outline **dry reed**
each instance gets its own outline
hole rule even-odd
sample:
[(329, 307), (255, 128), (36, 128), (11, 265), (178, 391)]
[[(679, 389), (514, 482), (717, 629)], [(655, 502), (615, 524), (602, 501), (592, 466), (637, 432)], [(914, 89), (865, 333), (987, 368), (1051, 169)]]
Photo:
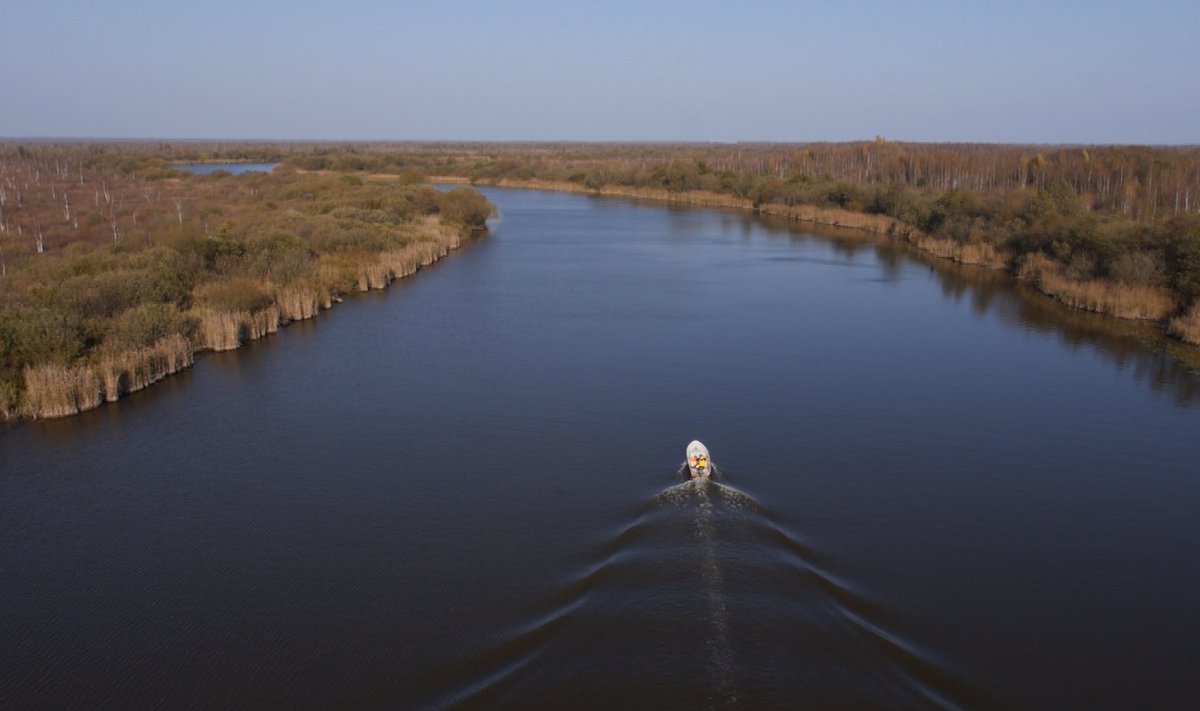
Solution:
[(86, 365), (65, 366), (47, 365), (26, 368), (24, 372), (25, 392), (23, 412), (28, 416), (39, 419), (68, 416), (97, 407), (103, 402), (117, 400), (121, 395), (139, 390), (167, 376), (191, 366), (193, 362), (193, 351), (188, 339), (180, 334), (171, 334), (149, 346), (107, 356), (93, 367)]
[(1093, 280), (1081, 281), (1071, 279), (1063, 274), (1061, 265), (1043, 254), (1035, 253), (1023, 258), (1017, 277), (1029, 281), (1045, 294), (1073, 307), (1128, 319), (1155, 320), (1165, 319), (1175, 308), (1175, 303), (1169, 291), (1161, 288), (1126, 285)]
[(68, 416), (96, 407), (103, 401), (100, 379), (93, 370), (85, 366), (40, 365), (24, 369), (25, 391), (25, 414), (38, 419)]
[(18, 402), (14, 399), (6, 392), (0, 392), (0, 420), (7, 421), (19, 416)]
[(140, 390), (193, 364), (194, 357), (191, 343), (182, 334), (170, 334), (148, 347), (129, 351), (105, 358), (96, 366), (101, 380), (104, 399), (115, 402), (122, 395)]
[(387, 266), (379, 262), (364, 264), (360, 266), (356, 283), (358, 291), (363, 292), (373, 289), (384, 289), (389, 285), (392, 279), (392, 275)]
[(264, 309), (253, 311), (219, 311), (212, 309), (198, 309), (192, 314), (199, 320), (199, 328), (196, 335), (196, 350), (208, 350), (221, 351), (237, 349), (244, 342), (254, 340), (277, 331), (280, 323), (280, 309), (274, 304)]
[(358, 291), (386, 288), (393, 279), (408, 277), (421, 268), (433, 264), (461, 245), (461, 236), (458, 230), (428, 218), (412, 227), (416, 235), (413, 241), (400, 247), (379, 253), (372, 261), (359, 265), (356, 286)]
[(1200, 345), (1200, 303), (1197, 303), (1183, 314), (1170, 320), (1167, 331), (1172, 335), (1188, 343)]
[(914, 230), (905, 238), (919, 249), (935, 256), (963, 264), (998, 269), (1006, 268), (1009, 264), (1010, 258), (997, 250), (993, 245), (981, 242), (971, 242), (961, 243), (954, 240), (933, 238)]
[(329, 295), (310, 287), (295, 286), (281, 289), (275, 293), (275, 303), (279, 310), (281, 323), (310, 319), (316, 316), (322, 307), (329, 308)]

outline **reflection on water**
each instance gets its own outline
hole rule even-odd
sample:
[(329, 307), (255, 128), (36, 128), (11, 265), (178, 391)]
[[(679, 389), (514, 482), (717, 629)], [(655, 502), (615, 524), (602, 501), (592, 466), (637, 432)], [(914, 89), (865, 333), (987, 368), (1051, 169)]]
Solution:
[[(1178, 406), (1193, 407), (1200, 398), (1200, 349), (1166, 336), (1161, 329), (1151, 324), (1113, 318), (1068, 307), (1000, 271), (955, 264), (948, 260), (934, 258), (910, 246), (871, 236), (859, 231), (797, 224), (775, 217), (762, 217), (763, 221), (776, 229), (804, 230), (791, 238), (798, 242), (815, 239), (828, 241), (837, 253), (853, 261), (857, 255), (870, 252), (876, 264), (862, 263), (855, 266), (879, 269), (881, 281), (894, 282), (900, 281), (905, 261), (918, 260), (939, 277), (942, 291), (946, 298), (958, 303), (968, 298), (973, 312), (982, 315), (993, 315), (1010, 328), (1020, 331), (1030, 330), (1055, 335), (1072, 349), (1088, 348), (1153, 390), (1172, 398)], [(801, 257), (777, 257), (776, 259), (805, 259)]]
[[(1200, 397), (1200, 349), (1167, 336), (1162, 329), (1152, 324), (1108, 317), (1072, 308), (1058, 302), (1003, 272), (958, 264), (932, 256), (908, 245), (858, 230), (796, 222), (780, 217), (732, 210), (715, 211), (723, 229), (749, 240), (756, 227), (767, 226), (800, 245), (815, 240), (829, 245), (845, 259), (833, 260), (805, 254), (774, 255), (766, 258), (771, 261), (829, 265), (877, 271), (879, 275), (863, 279), (894, 284), (902, 279), (904, 264), (917, 261), (939, 276), (943, 295), (957, 303), (968, 297), (973, 310), (980, 315), (994, 315), (1009, 328), (1053, 334), (1069, 347), (1091, 349), (1156, 392), (1169, 397), (1179, 406), (1192, 407)], [(698, 225), (704, 224), (704, 212), (687, 206), (672, 204), (664, 206), (652, 201), (591, 197), (592, 204), (599, 208), (629, 203), (660, 206), (674, 217), (668, 224), (675, 232), (692, 239)], [(870, 259), (856, 260), (861, 255), (870, 255)]]

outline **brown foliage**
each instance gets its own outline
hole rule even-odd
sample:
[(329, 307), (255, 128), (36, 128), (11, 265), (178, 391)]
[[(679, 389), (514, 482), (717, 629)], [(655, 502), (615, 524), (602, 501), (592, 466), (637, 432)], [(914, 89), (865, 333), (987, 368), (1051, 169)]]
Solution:
[(222, 311), (205, 308), (196, 310), (194, 314), (200, 323), (196, 338), (196, 349), (220, 351), (236, 349), (244, 343), (277, 332), (280, 324), (280, 311), (274, 304), (255, 311)]
[[(422, 175), (415, 167), (385, 181), (365, 181), (356, 176), (302, 174), (285, 168), (271, 174), (200, 176), (169, 170), (169, 160), (212, 158), (194, 147), (52, 145), (0, 145), (0, 416), (20, 411), (39, 417), (67, 414), (144, 386), (190, 362), (192, 349), (228, 349), (275, 331), (283, 323), (311, 317), (351, 290), (377, 288), (439, 257), (491, 214), (491, 205), (472, 189), (463, 188), (450, 195), (416, 183)], [(279, 148), (231, 146), (218, 149), (222, 158), (279, 159)]]
[(66, 416), (97, 407), (102, 401), (101, 381), (93, 370), (85, 366), (40, 365), (26, 368), (24, 373), (25, 381), (25, 415), (36, 418), (48, 418)]
[(103, 385), (105, 400), (114, 401), (125, 394), (140, 390), (167, 376), (191, 366), (194, 358), (191, 342), (181, 334), (176, 333), (163, 337), (150, 346), (107, 357), (98, 364), (97, 369)]
[(227, 280), (208, 282), (197, 287), (194, 294), (194, 303), (198, 306), (215, 311), (238, 312), (251, 312), (263, 309), (271, 303), (271, 297), (266, 288), (255, 281), (247, 278), (235, 277)]
[(1067, 275), (1060, 264), (1042, 254), (1032, 254), (1023, 259), (1018, 274), (1019, 278), (1028, 280), (1043, 292), (1073, 307), (1130, 319), (1163, 320), (1175, 310), (1175, 302), (1168, 290), (1161, 288), (1129, 285), (1095, 280), (1076, 280)]
[(1168, 329), (1171, 334), (1191, 344), (1200, 345), (1200, 304), (1194, 305), (1182, 315), (1171, 320)]

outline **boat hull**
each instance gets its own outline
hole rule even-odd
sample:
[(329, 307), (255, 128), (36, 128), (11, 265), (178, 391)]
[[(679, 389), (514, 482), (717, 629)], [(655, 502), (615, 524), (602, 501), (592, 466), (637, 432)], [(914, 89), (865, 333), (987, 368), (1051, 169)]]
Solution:
[(705, 478), (710, 476), (712, 468), (711, 462), (707, 448), (700, 441), (693, 441), (687, 446), (686, 453), (687, 465), (692, 478)]

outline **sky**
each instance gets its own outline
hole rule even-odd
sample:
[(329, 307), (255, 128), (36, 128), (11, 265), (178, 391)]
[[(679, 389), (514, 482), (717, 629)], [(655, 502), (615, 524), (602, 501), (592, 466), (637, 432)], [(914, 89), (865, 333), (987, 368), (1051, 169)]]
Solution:
[(585, 3), (541, 1), (227, 0), (75, 0), (0, 0), (0, 137), (333, 140), (839, 141), (884, 137), (892, 140), (1051, 143), (1200, 144), (1200, 1), (1008, 0), (868, 0), (816, 1), (612, 0)]

